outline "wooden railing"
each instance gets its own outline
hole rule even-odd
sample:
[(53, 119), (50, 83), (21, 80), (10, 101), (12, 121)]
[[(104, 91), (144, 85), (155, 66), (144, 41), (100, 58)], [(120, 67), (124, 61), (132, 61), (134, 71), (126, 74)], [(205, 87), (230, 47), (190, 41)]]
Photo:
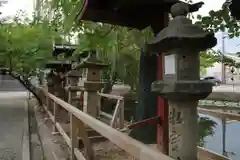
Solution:
[[(210, 108), (214, 106), (215, 109), (234, 110), (240, 110), (240, 108), (238, 107), (217, 106), (215, 106), (217, 105), (207, 105), (203, 106), (199, 106), (198, 111), (198, 113), (204, 114), (216, 117), (223, 119), (240, 120), (240, 115), (232, 113), (229, 113), (207, 109), (199, 108), (201, 107), (205, 107)], [(198, 156), (199, 160), (203, 160), (207, 159), (212, 160), (229, 160), (231, 159), (227, 157), (212, 151), (205, 149), (207, 148), (198, 147)], [(124, 102), (124, 98), (121, 96), (112, 95), (108, 94), (98, 93), (100, 96), (105, 97), (110, 99), (114, 99), (119, 100), (116, 102), (118, 102), (115, 108), (114, 114), (113, 116), (103, 112), (99, 112), (106, 117), (113, 120), (111, 122), (115, 121), (117, 119), (113, 117), (121, 116), (117, 114), (125, 114), (123, 113), (119, 113), (119, 111), (117, 110), (125, 109), (120, 107), (122, 106), (118, 106), (119, 102), (120, 101)], [(216, 101), (218, 100), (222, 100), (221, 98), (223, 95), (228, 98), (227, 99), (228, 101), (232, 101), (236, 102), (234, 99), (238, 96), (240, 101), (240, 97), (238, 93), (230, 93), (230, 94), (222, 92), (212, 92), (209, 97), (205, 98), (208, 100), (212, 100)], [(120, 119), (122, 125), (124, 123), (124, 119)], [(119, 128), (113, 125), (112, 124), (114, 123), (110, 123), (112, 127)], [(225, 97), (225, 99), (223, 98), (225, 101), (226, 99)]]
[(198, 156), (199, 158), (197, 159), (202, 160), (229, 160), (231, 159), (222, 155), (208, 150), (208, 149), (200, 147), (198, 147)]
[[(91, 143), (88, 137), (88, 133), (85, 126), (87, 126), (93, 129), (109, 140), (120, 148), (125, 151), (133, 157), (137, 159), (144, 160), (173, 160), (173, 159), (165, 155), (160, 152), (153, 150), (149, 147), (130, 137), (122, 133), (98, 120), (79, 110), (75, 107), (49, 93), (45, 89), (39, 88), (42, 94), (42, 98), (45, 99), (44, 107), (53, 123), (55, 130), (58, 131), (71, 149), (71, 160), (94, 160), (95, 158), (94, 151), (92, 147)], [(70, 113), (70, 135), (69, 137), (60, 124), (56, 119), (59, 107), (63, 108)], [(78, 135), (82, 139), (84, 146), (84, 154), (79, 150), (78, 145)], [(49, 110), (50, 104), (53, 104), (53, 115)]]
[(113, 99), (117, 100), (117, 102), (114, 110), (113, 115), (111, 115), (101, 111), (101, 105), (99, 109), (100, 116), (104, 116), (110, 120), (110, 126), (114, 128), (116, 128), (123, 129), (124, 127), (124, 121), (125, 123), (124, 116), (124, 97), (115, 95), (100, 93), (98, 91), (98, 94), (99, 96), (111, 99)]
[[(117, 100), (113, 115), (111, 115), (101, 111), (101, 107), (99, 110), (100, 115), (107, 117), (110, 121), (110, 126), (84, 113), (68, 103), (60, 99), (49, 93), (44, 89), (40, 88), (46, 101), (44, 107), (54, 125), (54, 129), (60, 133), (68, 145), (71, 149), (71, 153), (73, 158), (80, 159), (94, 159), (94, 152), (86, 130), (86, 125), (93, 129), (125, 151), (137, 159), (143, 159), (156, 160), (154, 159), (170, 160), (171, 158), (157, 151), (153, 150), (149, 147), (139, 142), (116, 130), (124, 128), (124, 98), (121, 96), (112, 95), (97, 92), (99, 96)], [(58, 108), (61, 107), (68, 111), (70, 115), (70, 136), (66, 133), (60, 124), (56, 119)], [(240, 120), (240, 115), (232, 113), (226, 113), (226, 112), (210, 110), (211, 109), (198, 108), (199, 113), (221, 118), (221, 119), (225, 119)], [(208, 150), (204, 148), (198, 147), (198, 154), (199, 160), (211, 159), (212, 160), (230, 160), (229, 158)], [(205, 99), (210, 100), (221, 100), (236, 101), (235, 98), (240, 99), (239, 94), (231, 93), (229, 94), (221, 92), (220, 93), (212, 92), (210, 96)], [(81, 136), (85, 149), (85, 158), (78, 148), (78, 136)], [(83, 91), (82, 87), (74, 87), (70, 90)], [(225, 110), (232, 107), (216, 106), (214, 107), (220, 109), (221, 108)], [(49, 111), (50, 103), (52, 103), (53, 109), (53, 114)], [(238, 110), (237, 106), (233, 108)], [(220, 98), (224, 96), (228, 98)], [(206, 105), (205, 107), (210, 107)]]

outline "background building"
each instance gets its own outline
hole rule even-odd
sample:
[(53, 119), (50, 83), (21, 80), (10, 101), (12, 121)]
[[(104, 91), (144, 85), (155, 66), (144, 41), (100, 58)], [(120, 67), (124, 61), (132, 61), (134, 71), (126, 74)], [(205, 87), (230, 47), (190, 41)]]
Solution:
[[(233, 67), (227, 66), (225, 67), (226, 83), (227, 84), (240, 84), (240, 68), (236, 68), (234, 67), (235, 72), (233, 73), (231, 73), (231, 68)], [(206, 75), (204, 76), (213, 76), (221, 80), (222, 78), (222, 64), (220, 63), (215, 63), (213, 67), (207, 68)], [(237, 62), (240, 62), (240, 56), (239, 58), (236, 54), (226, 53), (224, 55), (230, 58), (231, 58)], [(230, 79), (233, 78), (233, 80)]]

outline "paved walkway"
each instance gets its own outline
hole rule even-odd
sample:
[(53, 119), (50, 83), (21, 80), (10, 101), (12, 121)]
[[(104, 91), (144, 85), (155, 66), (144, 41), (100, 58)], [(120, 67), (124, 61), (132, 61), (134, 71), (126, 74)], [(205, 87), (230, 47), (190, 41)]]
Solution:
[(22, 143), (23, 133), (25, 112), (24, 105), (25, 107), (26, 92), (20, 92), (16, 93), (10, 92), (0, 92), (0, 160), (22, 160)]

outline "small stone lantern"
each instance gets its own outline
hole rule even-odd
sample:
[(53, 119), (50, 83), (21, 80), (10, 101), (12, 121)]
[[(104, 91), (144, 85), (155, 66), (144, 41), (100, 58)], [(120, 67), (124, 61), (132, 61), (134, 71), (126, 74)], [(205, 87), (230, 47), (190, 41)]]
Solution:
[[(78, 86), (79, 78), (82, 77), (82, 73), (81, 70), (72, 70), (68, 71), (64, 76), (65, 76), (66, 83), (66, 87), (76, 87)], [(81, 111), (82, 107), (80, 105), (79, 101), (80, 100), (76, 99), (77, 95), (77, 91), (73, 91), (70, 89), (69, 88), (68, 94), (66, 100), (67, 98), (68, 103), (70, 103), (74, 106), (80, 109)]]
[(62, 61), (50, 61), (46, 64), (46, 68), (52, 69), (51, 70), (51, 71), (47, 77), (48, 84), (48, 88), (49, 92), (53, 94), (62, 99), (64, 99), (64, 89), (62, 83), (63, 83), (63, 79), (62, 74), (67, 71), (71, 69), (71, 63)]
[(75, 67), (78, 68), (85, 68), (87, 69), (87, 73), (86, 80), (84, 83), (84, 90), (85, 88), (86, 92), (84, 92), (84, 108), (83, 106), (84, 112), (85, 112), (94, 117), (97, 117), (99, 113), (98, 112), (98, 107), (99, 107), (97, 102), (99, 101), (100, 97), (97, 93), (104, 85), (104, 84), (105, 83), (101, 82), (100, 75), (101, 70), (109, 66), (108, 64), (104, 64), (101, 60), (98, 59), (96, 51), (90, 51), (88, 57), (83, 60), (80, 64)]
[(173, 19), (166, 28), (161, 31), (153, 42), (147, 45), (145, 49), (151, 52), (159, 53), (163, 53), (164, 61), (164, 73), (163, 80), (152, 83), (152, 91), (155, 92), (163, 98), (168, 100), (169, 108), (169, 155), (177, 160), (197, 160), (197, 143), (198, 139), (197, 132), (198, 116), (197, 112), (198, 100), (206, 98), (212, 91), (212, 84), (209, 82), (200, 80), (200, 59), (199, 52), (215, 46), (216, 44), (216, 39), (212, 33), (204, 32), (198, 25), (192, 24), (192, 21), (186, 17), (188, 10), (188, 6), (183, 3), (179, 3), (172, 6), (171, 12)]
[(46, 76), (47, 82), (47, 84), (48, 92), (54, 94), (54, 78), (55, 76), (52, 69)]

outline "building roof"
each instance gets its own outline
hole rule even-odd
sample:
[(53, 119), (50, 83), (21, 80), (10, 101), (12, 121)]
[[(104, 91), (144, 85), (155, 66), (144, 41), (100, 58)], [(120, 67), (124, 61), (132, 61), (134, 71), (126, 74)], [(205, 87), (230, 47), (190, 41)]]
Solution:
[(55, 44), (53, 47), (53, 56), (56, 56), (60, 54), (64, 53), (64, 56), (67, 57), (71, 56), (77, 48), (77, 46), (75, 45), (67, 45), (59, 44)]
[[(149, 1), (143, 0), (89, 0), (87, 4), (83, 4), (87, 8), (82, 9), (77, 17), (77, 20), (86, 20), (96, 22), (108, 23), (111, 24), (116, 25), (133, 28), (141, 30), (150, 26), (153, 30), (155, 34), (159, 32), (163, 27), (165, 19), (165, 13), (169, 13), (172, 5), (180, 2), (185, 3), (177, 0), (147, 0)], [(203, 4), (203, 2), (193, 4), (189, 4), (189, 11), (192, 12), (198, 11)]]

